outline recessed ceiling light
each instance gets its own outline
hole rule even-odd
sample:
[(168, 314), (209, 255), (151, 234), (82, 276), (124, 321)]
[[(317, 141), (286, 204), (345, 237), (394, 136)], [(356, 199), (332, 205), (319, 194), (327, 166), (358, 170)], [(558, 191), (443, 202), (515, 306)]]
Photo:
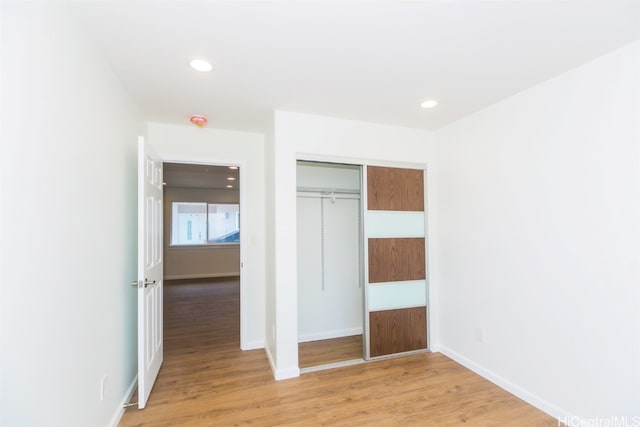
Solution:
[(236, 166), (229, 166), (228, 168), (232, 170), (236, 170), (239, 168)]
[(205, 60), (201, 59), (194, 59), (189, 62), (189, 63), (191, 67), (195, 70), (202, 72), (209, 72), (213, 69), (212, 64)]
[(233, 186), (231, 185), (226, 185), (226, 188), (233, 188)]
[(437, 101), (433, 99), (428, 99), (424, 101), (420, 104), (420, 106), (425, 109), (427, 109), (435, 107), (437, 104), (438, 106), (438, 101)]
[(236, 178), (234, 177), (227, 177), (226, 179), (229, 181), (235, 181)]

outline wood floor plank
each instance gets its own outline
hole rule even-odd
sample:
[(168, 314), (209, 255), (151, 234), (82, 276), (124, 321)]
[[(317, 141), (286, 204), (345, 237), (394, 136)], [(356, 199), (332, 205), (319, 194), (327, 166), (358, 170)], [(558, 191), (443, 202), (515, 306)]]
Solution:
[(145, 410), (127, 409), (119, 426), (225, 426), (250, 424), (260, 426), (404, 426), (409, 425), (432, 426), (558, 426), (557, 421), (456, 363), (441, 354), (424, 353), (305, 374), (298, 378), (275, 382), (263, 350), (240, 351), (239, 346), (239, 284), (237, 280), (173, 284), (168, 282), (165, 287), (165, 360)]
[(327, 364), (355, 360), (363, 358), (363, 350), (362, 335), (349, 336), (301, 343), (298, 344), (299, 367), (304, 368), (318, 366)]

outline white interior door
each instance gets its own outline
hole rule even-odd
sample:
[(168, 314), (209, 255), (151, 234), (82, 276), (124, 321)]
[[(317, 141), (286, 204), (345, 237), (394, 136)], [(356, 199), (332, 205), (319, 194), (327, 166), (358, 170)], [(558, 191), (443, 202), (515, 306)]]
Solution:
[(138, 408), (144, 408), (163, 361), (163, 319), (162, 222), (162, 161), (151, 152), (143, 137), (139, 137), (138, 144), (138, 274), (137, 278), (138, 296)]

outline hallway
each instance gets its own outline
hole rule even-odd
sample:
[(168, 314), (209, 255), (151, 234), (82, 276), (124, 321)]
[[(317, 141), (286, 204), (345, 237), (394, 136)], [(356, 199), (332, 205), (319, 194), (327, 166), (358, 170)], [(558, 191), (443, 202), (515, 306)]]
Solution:
[[(198, 425), (198, 420), (204, 425), (212, 425), (211, 417), (216, 418), (225, 412), (225, 398), (221, 397), (223, 390), (231, 390), (241, 395), (248, 392), (258, 384), (273, 382), (272, 374), (263, 349), (240, 352), (239, 327), (239, 278), (219, 279), (167, 281), (164, 287), (164, 361), (157, 380), (145, 409), (140, 411), (135, 408), (127, 409), (119, 426), (158, 425)], [(213, 402), (223, 407), (214, 407)]]

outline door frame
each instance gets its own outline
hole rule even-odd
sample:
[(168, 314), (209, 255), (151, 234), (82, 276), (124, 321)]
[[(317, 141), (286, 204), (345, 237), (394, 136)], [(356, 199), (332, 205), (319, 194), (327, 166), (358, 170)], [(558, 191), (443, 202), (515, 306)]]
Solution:
[(219, 159), (215, 158), (184, 155), (174, 155), (165, 157), (159, 155), (163, 163), (176, 163), (200, 165), (221, 166), (237, 166), (239, 169), (239, 176), (240, 184), (239, 188), (240, 212), (240, 303), (240, 350), (247, 350), (252, 349), (248, 341), (248, 280), (245, 263), (248, 261), (247, 256), (249, 231), (248, 222), (248, 216), (242, 212), (247, 210), (247, 168), (245, 160), (237, 159)]
[[(372, 360), (368, 343), (369, 339), (369, 320), (367, 315), (368, 297), (366, 282), (368, 275), (368, 264), (366, 260), (368, 256), (368, 246), (366, 242), (366, 215), (368, 194), (366, 190), (367, 166), (374, 166), (395, 168), (419, 169), (424, 171), (424, 177), (425, 231), (426, 283), (426, 299), (427, 345), (426, 349), (416, 350), (414, 352), (430, 351), (432, 333), (435, 329), (432, 325), (432, 320), (436, 316), (432, 316), (430, 277), (431, 268), (429, 255), (430, 235), (429, 219), (430, 213), (428, 200), (428, 165), (424, 163), (419, 163), (370, 159), (354, 157), (335, 156), (301, 152), (296, 152), (295, 161), (305, 161), (353, 165), (361, 167), (361, 189), (360, 193), (361, 199), (361, 220), (360, 224), (362, 240), (361, 260), (363, 295), (363, 357), (365, 361)], [(397, 355), (378, 356), (374, 359), (393, 357)], [(406, 352), (401, 354), (409, 354), (413, 352)], [(297, 253), (295, 262), (297, 266)]]

